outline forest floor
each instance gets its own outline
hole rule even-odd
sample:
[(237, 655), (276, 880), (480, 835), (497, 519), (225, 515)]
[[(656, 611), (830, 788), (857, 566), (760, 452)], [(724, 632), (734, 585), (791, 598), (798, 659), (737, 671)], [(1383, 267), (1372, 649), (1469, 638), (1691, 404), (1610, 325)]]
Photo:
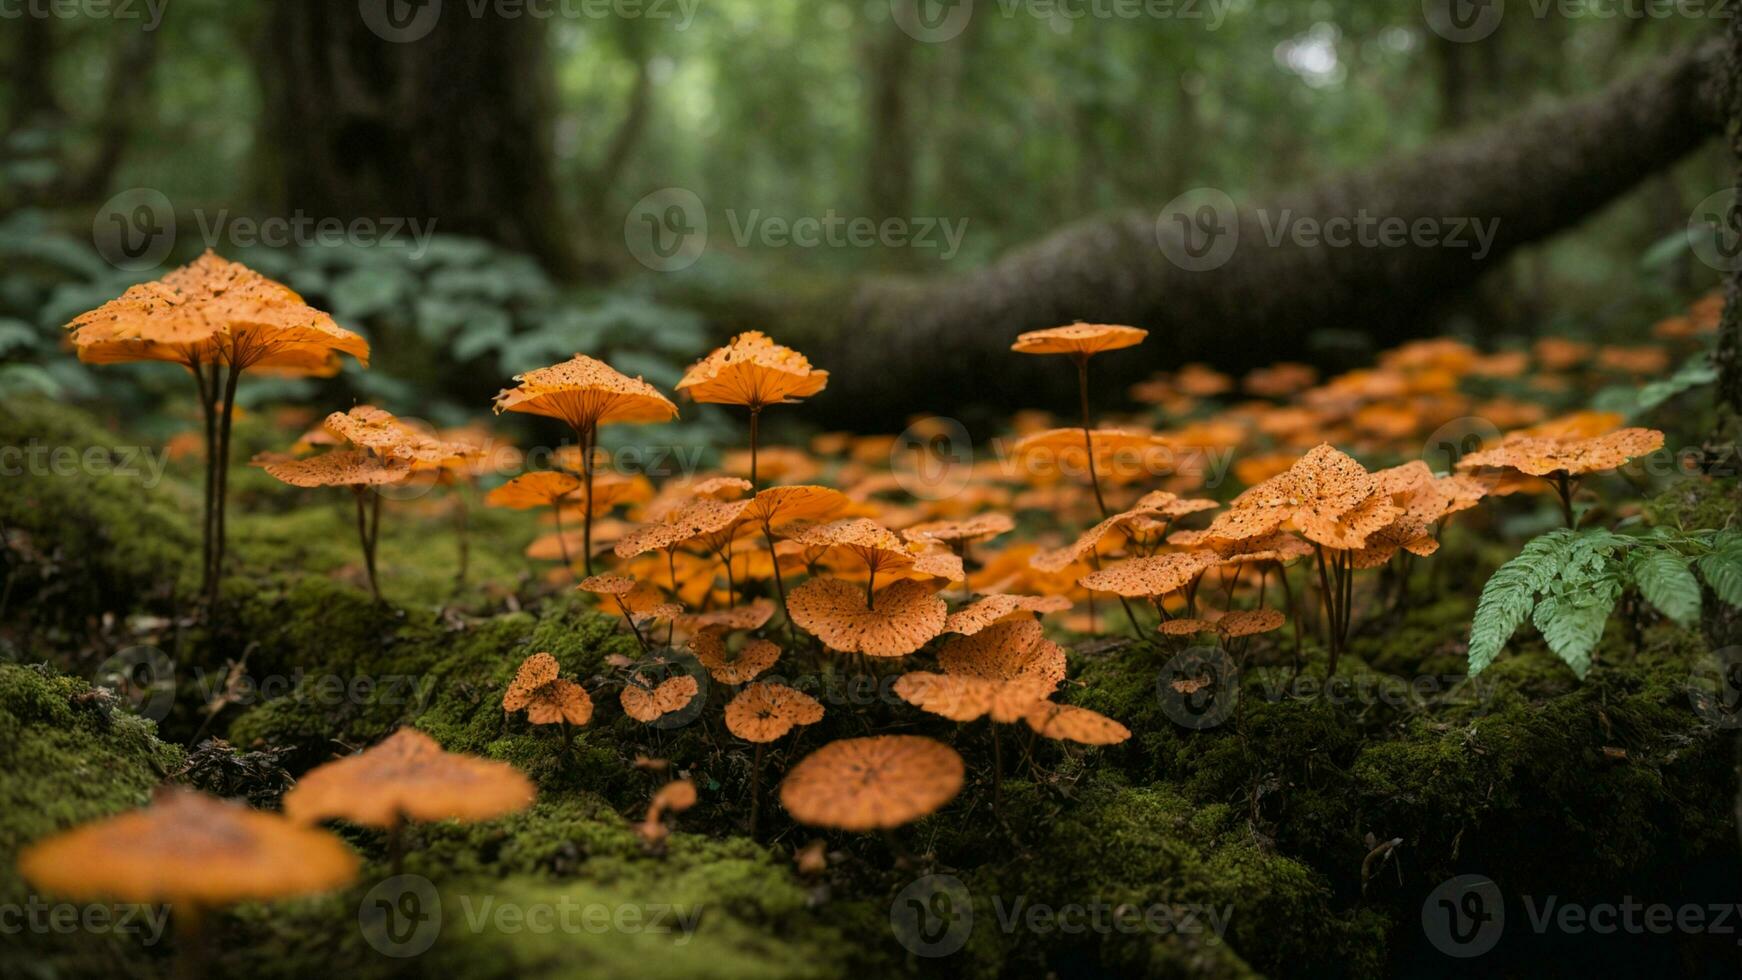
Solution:
[[(1001, 803), (994, 813), (988, 729), (920, 715), (873, 683), (867, 691), (824, 663), (813, 680), (822, 702), (855, 704), (772, 746), (764, 765), (761, 833), (745, 832), (753, 755), (717, 722), (730, 689), (714, 684), (696, 721), (662, 730), (631, 721), (608, 696), (613, 655), (635, 656), (634, 638), (520, 558), (531, 527), (515, 515), (473, 510), (467, 585), (454, 586), (459, 543), (450, 521), (387, 505), (381, 543), (382, 605), (362, 588), (350, 515), (336, 491), (332, 505), (279, 510), (266, 477), (237, 467), (231, 515), (232, 558), (214, 627), (195, 617), (198, 462), (176, 462), (155, 486), (96, 467), (8, 475), (0, 501), (7, 565), (0, 629), (0, 907), (40, 903), (12, 865), (20, 846), (64, 827), (145, 804), (154, 785), (173, 780), (270, 808), (300, 772), (411, 724), (454, 750), (510, 761), (538, 785), (532, 808), (489, 824), (424, 824), (411, 831), (404, 871), (429, 882), (426, 924), (384, 936), (366, 923), (390, 871), (381, 834), (340, 826), (366, 863), (355, 885), (325, 897), (231, 907), (206, 925), (213, 976), (548, 976), (1134, 975), (1193, 976), (1449, 975), (1469, 969), (1542, 977), (1621, 962), (1671, 975), (1736, 975), (1735, 935), (1570, 934), (1525, 915), (1549, 896), (1561, 904), (1734, 902), (1737, 876), (1737, 738), (1688, 695), (1701, 637), (1643, 611), (1613, 621), (1585, 682), (1525, 634), (1476, 682), (1464, 680), (1467, 631), (1481, 582), (1504, 555), (1479, 534), (1454, 531), (1400, 602), (1364, 597), (1353, 643), (1326, 685), (1326, 658), (1311, 630), (1268, 633), (1240, 651), (1239, 696), (1224, 718), (1184, 715), (1160, 679), (1170, 651), (1125, 636), (1067, 637), (1070, 679), (1058, 696), (1120, 720), (1134, 736), (1119, 746), (1073, 750), (1007, 733)], [(811, 832), (790, 821), (772, 792), (780, 773), (819, 744), (874, 728), (929, 735), (954, 744), (969, 763), (969, 785), (941, 812), (888, 837)], [(179, 945), (135, 928), (0, 930), (0, 975), (169, 975)], [(595, 694), (598, 713), (572, 744), (501, 711), (501, 693), (524, 657), (545, 650)], [(1505, 936), (1487, 959), (1454, 959), (1425, 913), (1439, 884), (1464, 873), (1487, 876), (1506, 898)], [(66, 446), (118, 460), (120, 437), (81, 412), (41, 401), (0, 405), (0, 445)], [(151, 657), (172, 661), (173, 693), (154, 724), (87, 683), (117, 657)], [(651, 847), (633, 830), (655, 788), (681, 772), (701, 791), (663, 847)], [(1680, 516), (1736, 503), (1687, 488), (1659, 498), (1647, 512)], [(800, 871), (794, 853), (822, 837), (828, 867)], [(539, 928), (545, 909), (577, 908), (578, 928)], [(207, 716), (232, 669), (250, 683)], [(670, 762), (664, 775), (636, 764), (641, 756)]]

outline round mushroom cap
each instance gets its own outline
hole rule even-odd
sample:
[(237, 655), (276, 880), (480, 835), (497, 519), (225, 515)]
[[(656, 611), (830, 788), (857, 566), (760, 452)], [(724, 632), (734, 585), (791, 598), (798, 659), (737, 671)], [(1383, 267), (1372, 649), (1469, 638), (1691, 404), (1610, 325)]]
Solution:
[(808, 694), (788, 686), (771, 683), (754, 683), (745, 687), (725, 708), (725, 720), (728, 730), (735, 736), (756, 743), (773, 742), (786, 735), (794, 726), (814, 724), (822, 719), (824, 712), (823, 706)]
[(1050, 695), (1056, 685), (1039, 676), (1025, 676), (1002, 680), (964, 675), (918, 671), (901, 675), (892, 688), (903, 699), (927, 712), (960, 722), (968, 722), (990, 715), (994, 722), (1009, 724), (1022, 719), (1030, 708)]
[(767, 488), (757, 493), (744, 513), (745, 519), (768, 526), (802, 520), (809, 521), (822, 520), (840, 512), (849, 506), (849, 497), (837, 490), (823, 486), (802, 484)]
[(495, 404), (495, 412), (512, 411), (558, 418), (580, 432), (606, 423), (664, 422), (677, 416), (678, 409), (654, 387), (639, 378), (630, 378), (601, 361), (581, 354), (571, 360), (516, 376), (517, 387), (499, 392)]
[(1065, 679), (1067, 663), (1063, 649), (1046, 637), (1038, 621), (1031, 618), (999, 623), (970, 636), (951, 637), (939, 653), (939, 665), (948, 674), (997, 680), (1010, 680), (1022, 677), (1033, 677), (1048, 682), (1050, 691)]
[(583, 489), (582, 481), (569, 473), (558, 471), (535, 471), (519, 475), (492, 490), (485, 496), (485, 505), (523, 510), (554, 505), (559, 501)]
[(698, 696), (700, 688), (696, 678), (687, 674), (679, 674), (667, 678), (655, 687), (649, 688), (633, 681), (623, 687), (619, 700), (627, 716), (639, 721), (651, 723), (664, 716), (685, 708)]
[(1079, 323), (1070, 325), (1021, 333), (1010, 349), (1016, 352), (1034, 354), (1065, 354), (1091, 356), (1096, 353), (1133, 346), (1143, 342), (1148, 331), (1128, 326)]
[(1079, 584), (1093, 591), (1114, 593), (1129, 598), (1143, 598), (1168, 594), (1184, 588), (1206, 570), (1218, 564), (1218, 559), (1212, 552), (1175, 552), (1127, 560), (1110, 565), (1082, 577)]
[(775, 343), (760, 331), (748, 331), (737, 336), (727, 345), (712, 352), (687, 370), (676, 387), (698, 402), (752, 406), (757, 408), (814, 395), (826, 386), (830, 373), (812, 367), (808, 359), (796, 351)]
[(778, 660), (782, 651), (775, 643), (765, 639), (750, 639), (734, 656), (726, 645), (724, 628), (717, 626), (711, 626), (694, 633), (689, 642), (689, 647), (714, 680), (730, 685), (747, 683), (773, 666)]
[(430, 736), (411, 728), (401, 728), (387, 739), (365, 751), (323, 765), (307, 773), (283, 799), (285, 814), (305, 824), (335, 818), (366, 826), (391, 828), (406, 820), (429, 821), (448, 819), (484, 822), (530, 806), (536, 791), (527, 777), (507, 763), (444, 751)]
[(27, 846), (18, 858), (19, 871), (37, 889), (72, 899), (216, 906), (244, 900), (265, 900), (332, 890), (348, 884), (356, 875), (359, 860), (336, 837), (326, 832), (186, 789), (167, 787), (158, 791), (149, 807), (91, 823)]
[(813, 577), (788, 595), (788, 610), (793, 622), (836, 651), (891, 658), (911, 653), (942, 632), (947, 614), (947, 604), (928, 587), (914, 580), (901, 580), (875, 592), (872, 607), (867, 607), (864, 589), (840, 579)]
[(396, 458), (385, 458), (365, 450), (354, 449), (334, 451), (306, 459), (276, 457), (257, 457), (252, 463), (283, 483), (302, 488), (337, 486), (357, 487), (386, 485), (401, 482), (410, 476), (412, 467), (409, 461)]
[(945, 632), (974, 635), (1017, 612), (1048, 613), (1069, 610), (1071, 601), (1063, 596), (1034, 596), (1007, 594), (994, 594), (985, 596), (949, 615), (945, 625)]
[(867, 831), (897, 827), (933, 813), (956, 796), (963, 782), (964, 764), (958, 752), (943, 743), (922, 736), (888, 735), (834, 741), (807, 756), (788, 773), (779, 790), (782, 804), (799, 823), (852, 831)]
[(1116, 744), (1127, 740), (1131, 733), (1125, 726), (1094, 711), (1076, 706), (1051, 702), (1039, 702), (1031, 707), (1025, 717), (1027, 723), (1037, 734), (1050, 739), (1071, 741), (1088, 745), (1103, 745)]

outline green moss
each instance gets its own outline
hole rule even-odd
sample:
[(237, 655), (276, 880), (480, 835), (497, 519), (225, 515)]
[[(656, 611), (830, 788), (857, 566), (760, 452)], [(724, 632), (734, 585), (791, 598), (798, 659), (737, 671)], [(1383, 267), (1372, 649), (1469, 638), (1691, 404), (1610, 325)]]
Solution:
[[(83, 682), (32, 667), (0, 663), (0, 856), (0, 906), (27, 908), (36, 892), (17, 873), (13, 858), (28, 843), (80, 824), (141, 806), (149, 801), (151, 789), (180, 763), (181, 751), (156, 739), (153, 724), (122, 711)], [(18, 933), (0, 930), (0, 975), (21, 976), (44, 969), (63, 970), (76, 975), (139, 969), (152, 961), (153, 951), (141, 947), (144, 935), (80, 929), (68, 932), (29, 930)], [(59, 905), (53, 895), (33, 899)]]

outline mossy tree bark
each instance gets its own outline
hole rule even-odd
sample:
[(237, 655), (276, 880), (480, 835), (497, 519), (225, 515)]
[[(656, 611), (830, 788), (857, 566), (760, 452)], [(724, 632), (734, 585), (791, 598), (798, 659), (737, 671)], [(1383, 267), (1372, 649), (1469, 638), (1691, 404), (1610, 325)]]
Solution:
[[(1723, 64), (1723, 44), (1710, 44), (1668, 57), (1643, 73), (1584, 99), (1519, 116), (1482, 131), (1452, 136), (1411, 156), (1237, 207), (1223, 227), (1238, 230), (1237, 246), (1223, 264), (1196, 272), (1173, 263), (1158, 236), (1179, 234), (1154, 211), (1135, 211), (1078, 222), (967, 274), (930, 278), (893, 278), (791, 289), (774, 298), (702, 297), (724, 330), (767, 328), (826, 366), (839, 368), (809, 410), (820, 425), (896, 426), (917, 409), (952, 411), (968, 400), (1003, 405), (1071, 405), (1070, 380), (1007, 353), (1017, 332), (1081, 320), (1142, 325), (1158, 335), (1142, 348), (1103, 359), (1100, 392), (1114, 392), (1155, 370), (1199, 358), (1234, 369), (1303, 354), (1310, 334), (1322, 328), (1360, 329), (1379, 339), (1400, 339), (1429, 329), (1435, 312), (1508, 254), (1570, 227), (1706, 142), (1725, 121), (1708, 84)], [(1460, 235), (1465, 247), (1427, 244), (1425, 238), (1398, 245), (1336, 247), (1277, 232), (1363, 217), (1429, 221), (1440, 236)], [(1476, 244), (1476, 221), (1493, 234), (1483, 245)]]

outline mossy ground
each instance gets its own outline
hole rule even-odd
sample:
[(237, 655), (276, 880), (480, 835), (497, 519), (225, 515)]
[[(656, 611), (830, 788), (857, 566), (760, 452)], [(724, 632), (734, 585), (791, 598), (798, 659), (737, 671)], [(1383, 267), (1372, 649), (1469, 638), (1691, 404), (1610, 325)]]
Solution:
[[(753, 755), (721, 729), (717, 713), (732, 692), (713, 685), (697, 721), (662, 732), (625, 719), (614, 696), (636, 642), (574, 595), (543, 589), (520, 553), (531, 533), (524, 518), (473, 510), (469, 584), (455, 588), (453, 524), (423, 500), (388, 505), (382, 543), (385, 607), (363, 591), (345, 502), (289, 493), (243, 474), (234, 483), (232, 566), (215, 629), (187, 616), (198, 464), (174, 464), (160, 485), (89, 472), (8, 476), (0, 507), (9, 542), (0, 670), (0, 903), (29, 899), (10, 859), (20, 846), (54, 830), (141, 804), (163, 779), (185, 780), (271, 805), (282, 779), (410, 723), (454, 749), (510, 761), (537, 781), (541, 799), (529, 811), (483, 825), (424, 825), (412, 831), (405, 872), (429, 878), (441, 897), (441, 930), (427, 954), (399, 961), (373, 948), (357, 923), (390, 868), (380, 834), (339, 827), (368, 863), (356, 886), (323, 898), (239, 906), (213, 919), (213, 966), (228, 975), (304, 976), (338, 967), (361, 975), (562, 976), (621, 973), (679, 976), (838, 976), (850, 974), (1245, 976), (1444, 972), (1455, 965), (1422, 940), (1421, 903), (1437, 882), (1466, 871), (1493, 877), (1505, 894), (1690, 901), (1737, 868), (1734, 743), (1691, 708), (1685, 683), (1701, 639), (1660, 621), (1611, 624), (1594, 674), (1582, 684), (1527, 634), (1476, 684), (1461, 679), (1464, 633), (1486, 555), (1449, 545), (1442, 579), (1417, 569), (1411, 599), (1388, 611), (1375, 607), (1327, 692), (1324, 655), (1307, 631), (1297, 672), (1291, 632), (1275, 633), (1246, 649), (1239, 704), (1229, 722), (1196, 732), (1170, 719), (1156, 679), (1171, 651), (1138, 644), (1074, 652), (1066, 698), (1121, 719), (1135, 737), (1109, 750), (1067, 751), (1006, 731), (1002, 812), (992, 813), (986, 726), (933, 723), (885, 698), (824, 683), (837, 667), (796, 655), (779, 670), (815, 682), (830, 713), (765, 755), (761, 840), (744, 834)], [(970, 764), (969, 784), (951, 807), (894, 838), (829, 835), (830, 869), (812, 878), (794, 871), (791, 852), (814, 836), (784, 819), (770, 792), (782, 770), (812, 748), (876, 724), (953, 740)], [(163, 975), (175, 944), (142, 945), (137, 936), (25, 934), (0, 934), (0, 973)], [(499, 695), (522, 658), (546, 649), (593, 693), (597, 715), (571, 742), (502, 714)], [(973, 925), (959, 953), (938, 960), (913, 956), (892, 934), (891, 911), (925, 874), (954, 877), (970, 893)], [(91, 693), (84, 681), (106, 656), (143, 642), (175, 659), (175, 704), (158, 727)], [(0, 407), (0, 444), (110, 446), (115, 437), (80, 413), (26, 402)], [(662, 776), (636, 767), (638, 754), (663, 759), (695, 781), (703, 797), (657, 854), (631, 828)], [(1092, 929), (1028, 916), (1036, 908), (1196, 910), (1198, 928)], [(594, 907), (661, 915), (665, 928), (545, 930), (514, 915)], [(1527, 936), (1510, 938), (1486, 965), (1602, 964), (1601, 943), (1546, 953)], [(203, 730), (248, 753), (218, 775), (180, 749)], [(212, 718), (204, 710), (234, 662), (249, 680)], [(1667, 940), (1636, 954), (1672, 970), (1687, 944)], [(1220, 936), (1201, 917), (1227, 911)]]

